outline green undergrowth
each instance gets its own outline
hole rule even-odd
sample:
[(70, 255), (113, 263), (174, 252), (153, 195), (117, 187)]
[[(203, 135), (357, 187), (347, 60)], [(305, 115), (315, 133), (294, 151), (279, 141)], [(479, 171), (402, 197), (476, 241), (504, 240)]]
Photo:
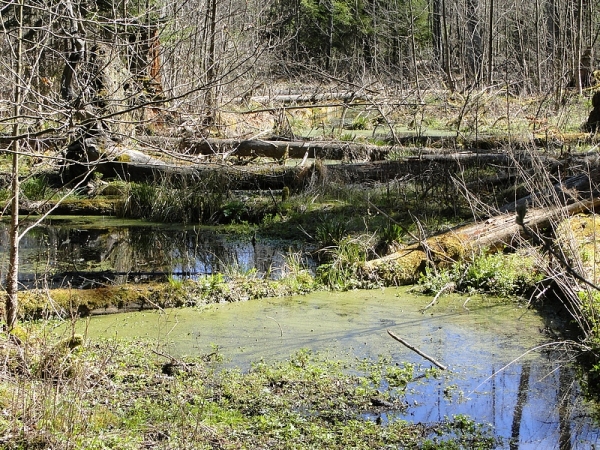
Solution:
[(536, 265), (534, 258), (521, 252), (507, 254), (499, 253), (483, 253), (468, 261), (460, 261), (448, 268), (437, 269), (427, 268), (419, 280), (419, 287), (424, 293), (435, 294), (445, 288), (451, 291), (463, 292), (468, 294), (475, 293), (484, 293), (500, 297), (513, 297), (524, 296), (532, 291), (545, 277)]
[(91, 341), (76, 346), (54, 345), (49, 341), (57, 339), (47, 327), (30, 326), (24, 339), (9, 338), (6, 334), (0, 335), (0, 445), (7, 450), (39, 448), (72, 449), (191, 449), (276, 448), (281, 449), (466, 448), (493, 449), (498, 443), (489, 428), (476, 424), (466, 416), (455, 416), (440, 423), (416, 424), (394, 418), (411, 407), (404, 401), (404, 393), (416, 377), (432, 375), (410, 365), (393, 365), (390, 360), (364, 361), (353, 367), (301, 349), (283, 362), (270, 364), (258, 362), (247, 372), (221, 368), (219, 351), (196, 358), (172, 358), (154, 344), (138, 341), (109, 340)]
[(159, 282), (140, 284), (106, 286), (88, 289), (74, 289), (68, 288), (20, 291), (19, 298), (22, 316), (27, 318), (68, 317), (78, 315), (86, 316), (92, 313), (110, 313), (126, 310), (166, 308), (170, 307), (199, 306), (212, 303), (234, 302), (269, 297), (280, 297), (306, 293), (315, 289), (316, 285), (314, 277), (298, 262), (296, 267), (292, 261), (287, 267), (289, 271), (276, 281), (257, 277), (254, 271), (244, 274), (233, 274), (227, 278), (221, 274), (211, 275), (194, 280), (171, 278), (166, 282)]

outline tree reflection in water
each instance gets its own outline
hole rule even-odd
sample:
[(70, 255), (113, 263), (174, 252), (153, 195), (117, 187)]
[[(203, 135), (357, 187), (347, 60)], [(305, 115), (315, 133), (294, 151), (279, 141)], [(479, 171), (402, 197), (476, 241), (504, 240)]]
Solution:
[[(31, 231), (21, 242), (21, 265), (20, 282), (29, 287), (36, 287), (69, 283), (77, 284), (78, 280), (98, 278), (97, 282), (106, 281), (121, 283), (157, 277), (175, 276), (181, 278), (193, 278), (216, 273), (256, 272), (256, 276), (278, 277), (285, 263), (287, 253), (294, 244), (259, 240), (252, 240), (250, 236), (234, 237), (223, 235), (211, 230), (194, 228), (151, 226), (103, 226), (92, 223), (81, 227), (67, 226), (41, 226)], [(0, 229), (0, 255), (4, 255), (7, 240), (2, 237), (6, 234), (6, 229)], [(5, 274), (7, 262), (4, 256), (0, 256), (0, 271)]]

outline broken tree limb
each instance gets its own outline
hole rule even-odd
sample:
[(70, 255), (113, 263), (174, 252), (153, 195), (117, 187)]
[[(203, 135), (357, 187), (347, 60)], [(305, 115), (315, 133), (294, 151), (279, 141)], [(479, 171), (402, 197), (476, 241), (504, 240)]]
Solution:
[(389, 330), (386, 332), (394, 339), (421, 356), (435, 365), (442, 370), (447, 370), (447, 367), (436, 360), (432, 357), (426, 354), (417, 348), (408, 343), (404, 340)]
[(546, 192), (537, 192), (521, 198), (518, 200), (500, 207), (500, 212), (509, 212), (518, 210), (519, 207), (528, 206), (537, 206), (541, 203), (542, 205), (549, 201), (553, 202), (568, 203), (580, 198), (582, 192), (589, 193), (591, 186), (596, 186), (600, 178), (600, 172), (597, 170), (592, 170), (588, 173), (584, 173), (568, 178), (562, 182), (556, 184)]
[(443, 292), (447, 290), (452, 291), (456, 286), (457, 285), (453, 282), (448, 282), (441, 288), (430, 303), (424, 308), (421, 311), (422, 314), (428, 309), (433, 306), (437, 303), (437, 301)]

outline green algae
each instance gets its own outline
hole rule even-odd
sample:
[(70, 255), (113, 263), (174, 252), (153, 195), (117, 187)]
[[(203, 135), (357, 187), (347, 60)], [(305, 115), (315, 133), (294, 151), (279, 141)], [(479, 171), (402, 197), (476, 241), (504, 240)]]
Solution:
[(275, 360), (300, 348), (331, 352), (338, 357), (345, 355), (349, 358), (376, 357), (380, 354), (393, 354), (400, 360), (408, 358), (416, 362), (425, 362), (387, 336), (388, 327), (419, 347), (423, 346), (423, 339), (435, 339), (436, 344), (431, 348), (427, 345), (422, 349), (443, 361), (454, 362), (456, 358), (442, 336), (468, 334), (474, 342), (489, 349), (500, 342), (515, 355), (529, 346), (541, 343), (544, 339), (537, 329), (545, 327), (540, 317), (514, 303), (478, 296), (471, 298), (454, 295), (441, 298), (436, 306), (427, 310), (425, 315), (421, 311), (431, 301), (430, 297), (409, 294), (406, 289), (389, 288), (369, 291), (358, 290), (340, 293), (328, 292), (314, 292), (305, 296), (296, 296), (274, 299), (262, 299), (236, 304), (216, 304), (198, 308), (171, 309), (93, 318), (87, 326), (91, 337), (116, 336), (123, 338), (151, 338), (174, 354), (189, 355), (208, 353), (215, 347), (235, 365), (247, 365), (258, 359)]

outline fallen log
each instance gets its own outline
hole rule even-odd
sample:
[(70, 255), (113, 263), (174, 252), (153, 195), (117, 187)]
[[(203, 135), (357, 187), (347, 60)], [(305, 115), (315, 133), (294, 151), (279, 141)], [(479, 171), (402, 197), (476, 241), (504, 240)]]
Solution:
[(505, 155), (498, 154), (475, 157), (459, 157), (442, 155), (436, 156), (430, 155), (394, 161), (378, 161), (367, 163), (339, 164), (328, 164), (316, 163), (306, 166), (287, 166), (279, 164), (237, 165), (209, 163), (195, 164), (169, 164), (152, 159), (147, 162), (128, 161), (129, 153), (123, 153), (117, 158), (104, 161), (98, 161), (95, 170), (103, 174), (105, 178), (117, 178), (133, 182), (154, 181), (167, 178), (193, 184), (199, 180), (216, 177), (224, 180), (229, 189), (280, 189), (285, 186), (299, 188), (305, 186), (307, 182), (315, 180), (315, 174), (321, 182), (357, 183), (374, 182), (386, 182), (405, 177), (406, 175), (431, 177), (439, 174), (438, 182), (448, 177), (460, 167), (478, 164), (507, 164), (509, 161)]
[(372, 95), (363, 94), (359, 94), (355, 92), (334, 92), (330, 93), (317, 93), (287, 94), (283, 94), (268, 96), (254, 96), (250, 97), (250, 101), (263, 104), (276, 103), (281, 103), (285, 104), (292, 103), (311, 103), (325, 101), (337, 101), (350, 102), (356, 100), (370, 100), (374, 98)]
[(183, 153), (202, 155), (218, 155), (244, 157), (266, 157), (280, 160), (289, 158), (294, 159), (313, 158), (354, 161), (368, 161), (383, 160), (389, 153), (391, 146), (381, 146), (343, 142), (293, 141), (270, 141), (254, 139), (250, 140), (222, 139), (183, 139), (179, 146), (179, 151)]
[[(238, 166), (227, 163), (191, 163), (191, 158), (184, 159), (179, 152), (166, 152), (172, 162), (166, 162), (143, 152), (119, 144), (104, 142), (92, 138), (70, 144), (66, 153), (64, 175), (67, 181), (83, 176), (88, 176), (91, 169), (104, 175), (105, 179), (114, 177), (133, 182), (154, 181), (167, 178), (190, 185), (204, 179), (217, 179), (230, 189), (280, 189), (284, 187), (301, 188), (316, 179), (348, 183), (385, 182), (410, 175), (418, 177), (422, 176), (451, 184), (451, 175), (464, 168), (496, 166), (500, 169), (511, 168), (517, 160), (521, 167), (532, 167), (534, 162), (528, 154), (509, 155), (498, 152), (461, 152), (438, 154), (428, 152), (399, 159), (348, 164), (328, 164), (316, 163), (310, 166), (292, 166), (281, 164), (267, 164)], [(197, 143), (196, 151), (200, 153), (213, 152), (243, 155), (268, 155), (275, 158), (287, 155), (317, 156), (319, 152), (338, 151), (346, 156), (363, 152), (363, 157), (369, 152), (386, 152), (378, 147), (355, 144), (291, 142), (250, 140), (246, 141), (228, 140), (204, 140)], [(562, 163), (546, 156), (542, 163), (552, 172)], [(186, 147), (187, 151), (191, 151), (192, 147)], [(540, 162), (537, 156), (535, 162)]]
[[(428, 264), (439, 266), (449, 265), (460, 260), (469, 259), (482, 251), (502, 248), (504, 246), (512, 246), (520, 238), (523, 228), (516, 220), (516, 215), (511, 212), (488, 219), (484, 221), (460, 227), (405, 247), (387, 256), (366, 262), (361, 269), (361, 275), (364, 280), (391, 285), (403, 285), (415, 283)], [(549, 208), (538, 208), (528, 210), (526, 224), (529, 229), (543, 228), (549, 226), (552, 221), (568, 215), (572, 215), (593, 210), (600, 205), (600, 195), (574, 202), (568, 205)]]

